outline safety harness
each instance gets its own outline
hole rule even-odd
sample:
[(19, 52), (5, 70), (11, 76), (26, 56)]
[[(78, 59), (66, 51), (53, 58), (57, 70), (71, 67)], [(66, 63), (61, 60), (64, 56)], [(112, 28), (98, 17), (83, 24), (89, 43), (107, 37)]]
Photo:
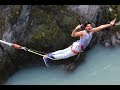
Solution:
[[(73, 45), (72, 43), (71, 47), (71, 51), (77, 55), (79, 52), (73, 49), (72, 50)], [(81, 52), (83, 52), (83, 46), (81, 45), (77, 46), (81, 49)]]

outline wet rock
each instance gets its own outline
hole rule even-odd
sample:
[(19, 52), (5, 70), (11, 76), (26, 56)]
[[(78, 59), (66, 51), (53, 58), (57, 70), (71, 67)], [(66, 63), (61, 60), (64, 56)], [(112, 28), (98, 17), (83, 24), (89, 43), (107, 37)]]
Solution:
[(66, 65), (65, 66), (65, 70), (70, 71), (74, 71), (75, 70), (77, 66), (76, 67), (75, 63), (71, 62), (73, 63), (70, 63)]

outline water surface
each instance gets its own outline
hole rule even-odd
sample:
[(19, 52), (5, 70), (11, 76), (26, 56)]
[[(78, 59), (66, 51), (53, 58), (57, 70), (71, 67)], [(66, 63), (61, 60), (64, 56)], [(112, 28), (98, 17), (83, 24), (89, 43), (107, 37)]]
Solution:
[(100, 45), (96, 45), (96, 46), (89, 51), (88, 51), (85, 62), (82, 63), (74, 72), (70, 73), (69, 73), (64, 70), (62, 65), (58, 66), (47, 67), (43, 66), (39, 66), (26, 68), (21, 70), (17, 72), (12, 76), (9, 78), (6, 84), (9, 85), (105, 85), (120, 85), (120, 47), (112, 48), (106, 48)]

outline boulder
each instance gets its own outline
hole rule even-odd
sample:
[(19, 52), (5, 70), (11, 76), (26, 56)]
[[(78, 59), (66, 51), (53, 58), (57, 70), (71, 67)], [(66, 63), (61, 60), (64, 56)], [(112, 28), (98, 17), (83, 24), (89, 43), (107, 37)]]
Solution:
[(109, 42), (105, 42), (105, 47), (110, 47), (110, 43)]
[(115, 35), (112, 35), (111, 38), (111, 42), (113, 47), (117, 46), (117, 44), (116, 40), (117, 40)]
[(119, 40), (120, 38), (120, 33), (118, 32), (116, 32), (116, 35)]

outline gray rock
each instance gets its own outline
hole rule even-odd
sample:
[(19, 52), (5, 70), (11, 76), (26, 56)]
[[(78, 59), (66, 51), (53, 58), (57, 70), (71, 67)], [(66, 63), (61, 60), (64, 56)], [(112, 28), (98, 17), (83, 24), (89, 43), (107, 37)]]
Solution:
[(74, 11), (78, 13), (79, 13), (79, 15), (84, 17), (85, 18), (86, 18), (85, 22), (87, 19), (88, 21), (92, 21), (94, 24), (97, 20), (97, 16), (100, 10), (101, 10), (100, 5), (69, 5), (68, 8), (69, 9)]
[(120, 38), (120, 33), (118, 32), (116, 32), (116, 35), (119, 40)]
[(116, 40), (117, 44), (120, 45), (120, 40)]
[(120, 39), (120, 35), (116, 38)]
[(117, 46), (117, 44), (116, 40), (117, 40), (115, 35), (113, 35), (112, 34), (111, 39), (112, 46)]
[(110, 43), (109, 42), (105, 42), (105, 47), (110, 47)]

